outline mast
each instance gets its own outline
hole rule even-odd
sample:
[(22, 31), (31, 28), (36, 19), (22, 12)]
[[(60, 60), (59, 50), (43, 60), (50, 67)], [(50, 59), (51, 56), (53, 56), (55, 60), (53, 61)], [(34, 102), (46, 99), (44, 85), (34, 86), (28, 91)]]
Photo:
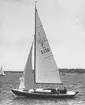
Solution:
[(36, 13), (37, 9), (36, 11), (36, 5), (37, 1), (35, 1), (35, 29), (34, 42), (34, 82), (36, 83), (35, 77), (36, 75), (35, 76), (36, 68)]

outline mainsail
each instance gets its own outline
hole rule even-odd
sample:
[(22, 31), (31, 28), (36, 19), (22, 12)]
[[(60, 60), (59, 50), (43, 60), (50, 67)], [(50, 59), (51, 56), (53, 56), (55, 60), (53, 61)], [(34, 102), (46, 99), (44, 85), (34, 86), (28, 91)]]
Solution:
[(58, 69), (55, 61), (50, 47), (48, 41), (46, 37), (46, 34), (45, 33), (41, 22), (36, 8), (35, 9), (35, 22), (36, 20), (35, 25), (35, 42), (36, 54), (35, 63), (36, 65), (35, 76), (36, 74), (35, 79), (36, 83), (62, 83), (60, 77)]
[(26, 63), (23, 75), (21, 79), (20, 86), (19, 84), (19, 89), (22, 89), (20, 88), (24, 89), (23, 88), (29, 90), (30, 89), (32, 89), (34, 85), (34, 77), (32, 67), (32, 50), (33, 44), (32, 44), (28, 58)]

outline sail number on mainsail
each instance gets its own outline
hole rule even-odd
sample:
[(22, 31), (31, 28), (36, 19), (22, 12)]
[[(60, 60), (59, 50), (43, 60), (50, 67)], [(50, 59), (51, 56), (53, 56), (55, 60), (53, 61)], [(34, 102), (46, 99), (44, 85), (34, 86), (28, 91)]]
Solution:
[(37, 32), (38, 38), (37, 42), (38, 40), (38, 44), (40, 44), (42, 48), (41, 53), (42, 54), (49, 52), (50, 52), (50, 48), (48, 46), (46, 49), (47, 44), (46, 46), (47, 43), (44, 42), (48, 42), (47, 41), (46, 37), (43, 37), (42, 39), (41, 34), (40, 32)]
[(41, 50), (41, 54), (45, 54), (44, 53), (50, 52), (50, 49), (48, 48), (43, 48), (45, 49)]

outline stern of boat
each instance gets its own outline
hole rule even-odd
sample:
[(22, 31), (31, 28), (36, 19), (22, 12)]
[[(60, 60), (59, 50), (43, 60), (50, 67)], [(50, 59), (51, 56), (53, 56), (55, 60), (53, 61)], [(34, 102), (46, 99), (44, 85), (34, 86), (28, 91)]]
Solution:
[(74, 96), (78, 94), (78, 91), (74, 92), (76, 91), (67, 91), (67, 95), (69, 95)]

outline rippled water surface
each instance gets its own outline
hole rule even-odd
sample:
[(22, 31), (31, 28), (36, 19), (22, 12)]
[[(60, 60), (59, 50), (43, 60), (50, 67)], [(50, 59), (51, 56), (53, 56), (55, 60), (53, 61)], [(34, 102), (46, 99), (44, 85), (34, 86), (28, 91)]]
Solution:
[(20, 75), (12, 74), (7, 74), (5, 78), (5, 81), (2, 89), (2, 93), (0, 95), (0, 105), (85, 105), (85, 74), (73, 74), (61, 75), (61, 77), (63, 81), (69, 90), (74, 89), (74, 90), (78, 90), (79, 92), (79, 93), (75, 98), (71, 99), (32, 99), (24, 98), (20, 98), (16, 96), (11, 92), (11, 88), (15, 88), (18, 87), (18, 82), (19, 84), (18, 78), (19, 80)]

